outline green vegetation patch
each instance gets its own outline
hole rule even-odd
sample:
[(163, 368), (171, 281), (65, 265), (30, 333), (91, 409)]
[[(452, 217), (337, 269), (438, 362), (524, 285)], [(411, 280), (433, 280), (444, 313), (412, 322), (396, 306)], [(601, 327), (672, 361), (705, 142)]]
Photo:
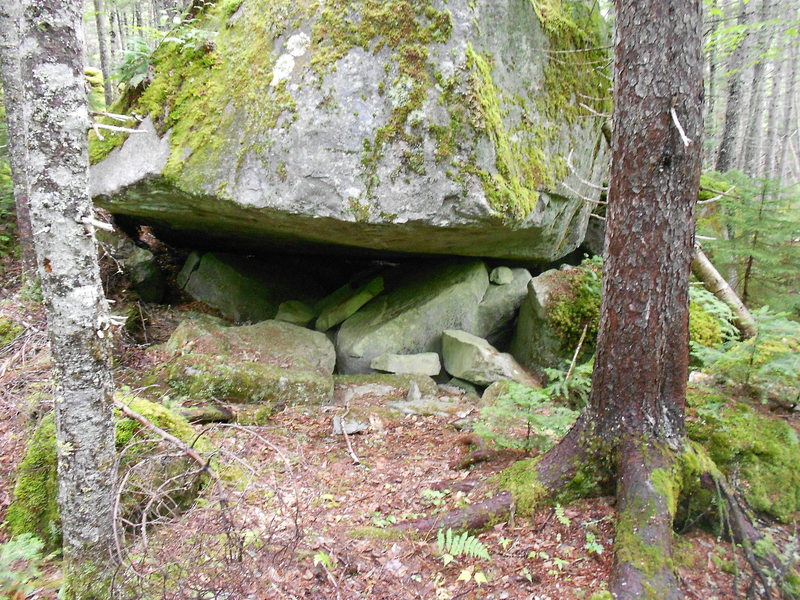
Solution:
[(23, 327), (9, 318), (4, 316), (0, 316), (0, 347), (1, 347), (13, 341), (26, 330)]
[[(61, 540), (59, 513), (57, 503), (57, 460), (54, 413), (50, 412), (44, 417), (34, 431), (19, 469), (14, 490), (14, 499), (8, 510), (6, 521), (11, 535), (33, 534), (42, 540), (48, 549), (58, 548)], [(132, 410), (144, 416), (157, 426), (187, 443), (192, 443), (196, 434), (186, 420), (164, 407), (136, 397), (119, 395), (118, 399), (130, 406)], [(118, 450), (125, 448), (137, 434), (143, 433), (144, 429), (141, 424), (131, 419), (118, 417), (116, 424), (116, 445)], [(151, 444), (138, 444), (126, 456), (132, 459), (143, 457), (155, 447), (155, 442)]]
[(726, 476), (740, 482), (739, 487), (748, 503), (753, 509), (783, 522), (789, 521), (800, 508), (800, 443), (797, 432), (783, 420), (764, 415), (744, 403), (731, 403), (725, 398), (714, 393), (690, 390), (688, 397), (687, 435), (707, 451), (709, 457)]

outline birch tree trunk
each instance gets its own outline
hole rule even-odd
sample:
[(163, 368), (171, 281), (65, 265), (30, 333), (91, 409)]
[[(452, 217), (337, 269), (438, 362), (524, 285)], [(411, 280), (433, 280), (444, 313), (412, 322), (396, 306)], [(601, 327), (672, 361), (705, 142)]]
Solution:
[(8, 131), (9, 159), (14, 190), (15, 207), (23, 271), (26, 276), (34, 276), (36, 269), (36, 262), (30, 218), (29, 193), (25, 166), (27, 162), (25, 144), (27, 127), (23, 101), (22, 80), (19, 55), (19, 27), (21, 8), (19, 0), (12, 0), (0, 4), (0, 79), (3, 85)]
[(30, 200), (35, 244), (47, 314), (56, 389), (55, 408), (58, 461), (58, 501), (63, 531), (64, 581), (60, 599), (108, 599), (108, 576), (112, 538), (112, 473), (115, 455), (108, 307), (101, 288), (88, 187), (87, 106), (84, 77), (81, 0), (24, 0), (23, 5), (21, 56), (22, 71), (28, 75), (24, 85), (24, 101), (31, 107), (28, 142)]

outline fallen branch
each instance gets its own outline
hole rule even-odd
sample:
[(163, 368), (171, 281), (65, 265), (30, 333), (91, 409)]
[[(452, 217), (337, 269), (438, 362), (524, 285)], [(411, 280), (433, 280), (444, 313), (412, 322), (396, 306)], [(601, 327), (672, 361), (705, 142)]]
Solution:
[(707, 257), (700, 247), (696, 245), (694, 250), (692, 262), (692, 272), (698, 280), (702, 282), (705, 288), (732, 310), (735, 316), (734, 324), (745, 339), (755, 336), (758, 332), (755, 321), (748, 309)]
[[(160, 428), (145, 417), (131, 409), (129, 406), (115, 399), (114, 404), (124, 415), (138, 422), (146, 428), (154, 433), (164, 440), (177, 447), (187, 456), (196, 462), (201, 466), (201, 472), (206, 472), (214, 481), (220, 490), (224, 490), (220, 477), (210, 466), (209, 461), (205, 460), (197, 451), (181, 440)], [(227, 502), (224, 497), (220, 500), (223, 505)]]

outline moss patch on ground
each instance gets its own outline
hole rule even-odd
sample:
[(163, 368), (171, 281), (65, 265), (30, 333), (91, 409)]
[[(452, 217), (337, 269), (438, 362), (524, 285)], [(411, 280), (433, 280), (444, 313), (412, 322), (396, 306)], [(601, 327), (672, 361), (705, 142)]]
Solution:
[(688, 398), (687, 433), (690, 438), (701, 445), (722, 473), (736, 481), (749, 505), (755, 510), (783, 522), (788, 522), (800, 509), (800, 442), (796, 431), (783, 420), (763, 415), (750, 406), (742, 403), (731, 403), (725, 398), (714, 393), (690, 390)]
[[(38, 536), (49, 549), (58, 548), (61, 536), (57, 498), (57, 460), (54, 413), (48, 413), (34, 430), (18, 472), (13, 501), (9, 507), (6, 520), (10, 532), (13, 536), (29, 533)], [(193, 429), (183, 417), (160, 405), (135, 397), (121, 394), (116, 397), (157, 426), (187, 443), (192, 443), (196, 435)], [(137, 434), (142, 432), (144, 426), (131, 419), (118, 417), (116, 423), (116, 445), (118, 450), (125, 448)], [(142, 458), (155, 444), (138, 444), (132, 454)]]

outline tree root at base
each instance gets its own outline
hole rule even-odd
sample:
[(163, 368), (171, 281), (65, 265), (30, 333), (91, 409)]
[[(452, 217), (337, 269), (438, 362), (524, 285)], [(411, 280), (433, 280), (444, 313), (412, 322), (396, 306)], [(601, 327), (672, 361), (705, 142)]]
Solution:
[[(616, 447), (616, 459), (618, 513), (616, 529), (615, 555), (609, 588), (616, 600), (646, 600), (654, 599), (679, 600), (683, 598), (672, 556), (673, 518), (680, 493), (690, 493), (699, 486), (714, 490), (720, 500), (734, 541), (744, 548), (745, 556), (762, 588), (761, 596), (767, 599), (781, 597), (781, 582), (787, 571), (778, 553), (758, 530), (713, 462), (695, 444), (685, 443), (683, 450), (674, 450), (660, 444), (639, 440), (633, 440)], [(560, 495), (587, 466), (601, 468), (598, 459), (597, 442), (582, 418), (562, 441), (531, 465), (530, 485), (535, 502), (525, 505), (526, 512), (545, 505)], [(514, 494), (506, 490), (468, 507), (394, 526), (396, 530), (428, 533), (441, 528), (479, 530), (513, 516), (516, 507)]]

